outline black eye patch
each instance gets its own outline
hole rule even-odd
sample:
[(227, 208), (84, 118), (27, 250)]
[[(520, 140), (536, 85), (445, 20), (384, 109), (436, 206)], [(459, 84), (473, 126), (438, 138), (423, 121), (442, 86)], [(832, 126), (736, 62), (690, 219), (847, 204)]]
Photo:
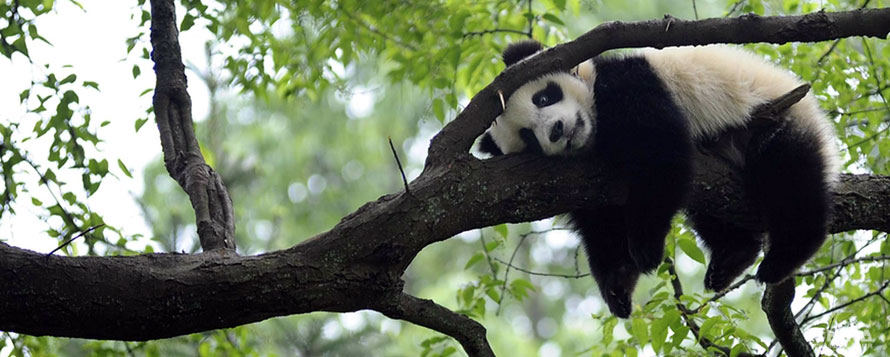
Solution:
[(527, 128), (522, 128), (524, 129), (520, 129), (518, 133), (520, 137), (526, 145), (526, 147), (523, 153), (543, 154), (543, 150), (537, 138), (532, 130)]
[(548, 82), (545, 88), (535, 93), (532, 97), (532, 101), (537, 107), (541, 108), (557, 103), (563, 99), (563, 93), (560, 87), (556, 83), (552, 82)]

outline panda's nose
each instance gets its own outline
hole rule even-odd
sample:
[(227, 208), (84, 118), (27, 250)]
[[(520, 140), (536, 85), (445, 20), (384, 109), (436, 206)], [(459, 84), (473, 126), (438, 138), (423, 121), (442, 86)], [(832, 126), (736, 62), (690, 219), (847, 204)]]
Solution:
[(555, 142), (559, 140), (563, 135), (564, 129), (564, 125), (562, 121), (557, 121), (551, 128), (549, 136), (549, 140), (552, 142)]

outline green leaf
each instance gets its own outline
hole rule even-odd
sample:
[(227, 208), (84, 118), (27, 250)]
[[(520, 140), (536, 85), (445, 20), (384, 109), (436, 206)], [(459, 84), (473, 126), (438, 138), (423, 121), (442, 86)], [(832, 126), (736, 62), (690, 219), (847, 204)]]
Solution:
[(510, 290), (513, 296), (517, 298), (520, 302), (521, 301), (528, 296), (528, 290), (535, 291), (535, 287), (528, 281), (522, 278), (513, 280), (510, 284)]
[(60, 85), (61, 85), (74, 82), (76, 79), (76, 75), (74, 74), (70, 74), (62, 80), (59, 84)]
[(125, 165), (120, 159), (117, 160), (119, 167), (122, 171), (127, 177), (132, 178), (132, 174), (131, 173)]
[(636, 339), (640, 346), (644, 346), (649, 342), (648, 333), (648, 329), (646, 323), (643, 319), (639, 318), (633, 318), (631, 322), (631, 333), (635, 339)]
[(703, 323), (702, 324), (700, 330), (700, 335), (704, 337), (710, 336), (709, 335), (710, 329), (714, 327), (719, 321), (720, 323), (720, 318), (719, 318), (715, 316), (709, 318)]
[(557, 16), (550, 13), (546, 13), (541, 17), (546, 20), (559, 25), (561, 26), (565, 26), (565, 23), (558, 17)]
[(742, 344), (735, 344), (737, 345), (733, 346), (730, 352), (730, 357), (735, 357), (739, 356), (740, 353), (744, 351), (744, 345)]
[(506, 238), (507, 238), (508, 234), (508, 228), (506, 224), (501, 224), (496, 226), (492, 227), (495, 231), (495, 232), (499, 233), (501, 237)]
[(453, 346), (449, 346), (445, 348), (440, 355), (442, 357), (446, 357), (456, 353), (456, 348)]
[(461, 290), (461, 298), (463, 301), (465, 305), (471, 305), (472, 302), (474, 297), (475, 290), (475, 286), (471, 285), (470, 285)]
[(495, 240), (487, 243), (486, 244), (484, 248), (486, 252), (490, 252), (502, 244), (503, 243), (499, 240)]
[(147, 122), (148, 118), (139, 118), (141, 119), (137, 119), (135, 123), (135, 130), (137, 133), (146, 122)]
[(441, 98), (437, 98), (433, 100), (432, 105), (432, 109), (436, 118), (441, 122), (445, 122), (445, 116), (444, 103), (442, 99)]
[(677, 243), (685, 254), (694, 260), (702, 264), (705, 264), (705, 258), (703, 253), (698, 247), (693, 240), (686, 238), (677, 239)]
[(38, 199), (34, 197), (32, 197), (31, 200), (33, 205), (36, 206), (42, 206), (43, 202)]
[(184, 17), (180, 26), (180, 31), (186, 31), (191, 28), (194, 24), (195, 16), (189, 13), (187, 13)]
[(484, 259), (484, 254), (481, 252), (477, 252), (469, 259), (465, 265), (464, 269), (468, 269), (478, 262)]
[(19, 38), (14, 41), (12, 45), (14, 49), (20, 52), (25, 56), (30, 58), (24, 36), (20, 36)]
[(655, 319), (652, 323), (651, 328), (651, 340), (652, 346), (655, 352), (659, 352), (662, 348), (664, 342), (667, 336), (667, 332), (670, 321), (664, 318), (659, 319)]
[(138, 77), (141, 73), (141, 70), (138, 65), (133, 65), (132, 70), (132, 74), (134, 79)]
[(91, 81), (84, 81), (83, 84), (84, 87), (90, 87), (94, 89), (99, 90), (99, 86), (98, 83)]
[(683, 325), (680, 325), (675, 328), (673, 326), (672, 329), (674, 332), (671, 338), (671, 344), (675, 346), (679, 346), (689, 333), (689, 328)]
[(603, 346), (608, 346), (611, 342), (613, 338), (613, 333), (614, 329), (617, 325), (618, 319), (614, 316), (609, 316), (603, 324), (603, 343), (602, 341)]
[(496, 302), (500, 300), (500, 295), (495, 288), (491, 287), (489, 287), (489, 288), (485, 290), (486, 295), (494, 301)]

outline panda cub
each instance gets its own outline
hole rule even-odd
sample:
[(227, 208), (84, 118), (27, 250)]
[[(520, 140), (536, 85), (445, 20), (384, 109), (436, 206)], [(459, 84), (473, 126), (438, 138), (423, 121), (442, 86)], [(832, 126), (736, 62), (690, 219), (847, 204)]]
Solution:
[[(640, 274), (652, 272), (662, 262), (665, 239), (673, 216), (680, 210), (692, 184), (694, 147), (713, 148), (715, 154), (728, 158), (744, 179), (745, 194), (760, 214), (767, 228), (767, 240), (762, 233), (719, 220), (705, 212), (687, 211), (687, 216), (711, 255), (705, 278), (705, 287), (718, 292), (727, 288), (756, 258), (763, 245), (766, 253), (755, 278), (762, 283), (778, 283), (789, 277), (817, 251), (826, 237), (831, 205), (830, 190), (837, 177), (838, 165), (832, 124), (820, 110), (811, 93), (789, 108), (778, 127), (762, 135), (749, 125), (751, 112), (759, 105), (781, 96), (803, 83), (793, 75), (744, 50), (727, 46), (713, 46), (648, 49), (624, 55), (598, 57), (583, 63), (571, 72), (553, 72), (524, 84), (508, 98), (503, 112), (481, 138), (479, 150), (494, 156), (513, 153), (596, 156), (627, 186), (627, 201), (622, 205), (576, 210), (568, 213), (587, 253), (591, 271), (612, 314), (626, 319), (631, 313), (631, 295)], [(527, 41), (510, 45), (502, 54), (507, 67), (543, 50), (539, 42)]]

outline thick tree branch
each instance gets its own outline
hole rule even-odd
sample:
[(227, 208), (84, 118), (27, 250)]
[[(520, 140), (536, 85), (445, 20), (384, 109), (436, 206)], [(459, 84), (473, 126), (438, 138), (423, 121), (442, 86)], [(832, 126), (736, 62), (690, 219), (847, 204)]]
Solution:
[(194, 125), (191, 115), (191, 101), (187, 89), (187, 82), (182, 61), (176, 24), (175, 7), (172, 1), (151, 0), (152, 20), (151, 42), (153, 48), (151, 56), (154, 62), (157, 82), (153, 99), (154, 112), (160, 134), (165, 166), (168, 172), (179, 184), (188, 195), (195, 211), (198, 233), (203, 251), (224, 249), (234, 252), (235, 247), (234, 234), (234, 220), (231, 200), (220, 176), (207, 165), (203, 157), (193, 129)]
[[(592, 163), (523, 156), (509, 156), (483, 162), (464, 162), (429, 178), (415, 180), (410, 187), (417, 199), (404, 195), (387, 195), (344, 218), (334, 229), (287, 250), (249, 257), (207, 255), (159, 254), (125, 257), (50, 257), (0, 243), (0, 330), (31, 334), (105, 339), (138, 340), (167, 337), (260, 321), (270, 317), (317, 311), (353, 311), (374, 307), (378, 299), (401, 289), (401, 274), (421, 248), (465, 230), (496, 224), (540, 219), (578, 207), (609, 204), (622, 196), (617, 188)], [(858, 207), (860, 214), (850, 216), (850, 221), (835, 221), (830, 228), (834, 233), (854, 227), (869, 228), (866, 223), (890, 216), (890, 204), (871, 206), (866, 197), (890, 197), (890, 178), (843, 175), (838, 190), (859, 193), (834, 195), (839, 206)], [(711, 188), (701, 186), (710, 179), (698, 179), (696, 202), (708, 202), (720, 210), (714, 212), (727, 219), (746, 220), (745, 205), (721, 194), (725, 191), (740, 190), (739, 186)]]
[(501, 112), (497, 91), (501, 90), (507, 98), (523, 83), (549, 72), (568, 69), (609, 49), (640, 47), (657, 47), (722, 43), (742, 43), (763, 42), (780, 44), (793, 41), (800, 42), (813, 42), (853, 36), (868, 36), (886, 38), (890, 28), (890, 8), (880, 9), (864, 9), (834, 13), (820, 12), (799, 16), (779, 16), (763, 17), (751, 14), (736, 18), (719, 18), (694, 21), (683, 20), (667, 16), (663, 19), (628, 23), (612, 22), (603, 24), (572, 41), (550, 48), (544, 53), (507, 69), (474, 97), (467, 107), (432, 140), (427, 160), (427, 170), (459, 157), (465, 156), (475, 140)]

